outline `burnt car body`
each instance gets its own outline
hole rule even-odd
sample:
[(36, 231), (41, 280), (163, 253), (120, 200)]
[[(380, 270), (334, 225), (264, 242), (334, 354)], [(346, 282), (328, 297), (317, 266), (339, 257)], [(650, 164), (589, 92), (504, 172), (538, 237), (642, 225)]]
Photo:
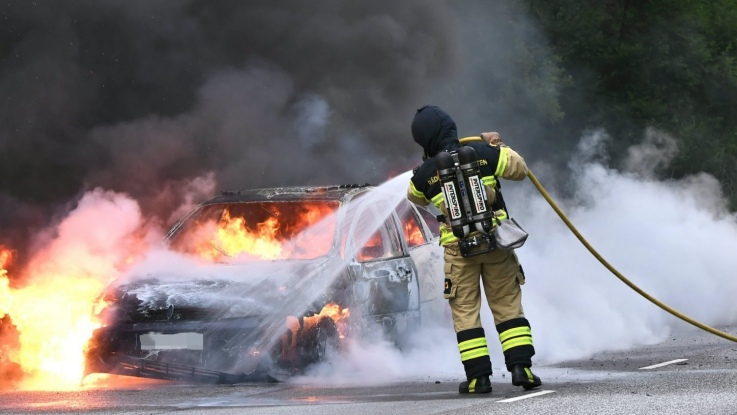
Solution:
[[(443, 270), (436, 220), (431, 213), (402, 200), (398, 206), (384, 205), (381, 198), (369, 197), (372, 186), (348, 186), (281, 188), (226, 192), (202, 203), (166, 235), (169, 246), (215, 260), (196, 278), (148, 275), (110, 287), (105, 298), (108, 304), (100, 315), (105, 324), (95, 331), (86, 351), (86, 373), (109, 373), (165, 379), (223, 383), (282, 378), (322, 360), (330, 349), (339, 349), (346, 339), (358, 338), (377, 328), (395, 342), (424, 322), (436, 323), (445, 317), (447, 306), (442, 295)], [(284, 246), (259, 246), (262, 257), (240, 261), (222, 261), (238, 249), (225, 245), (225, 235), (237, 214), (241, 232), (251, 220), (250, 230), (255, 238), (269, 239), (278, 229), (291, 244), (286, 255)], [(217, 224), (218, 244), (213, 239), (188, 237), (199, 232), (215, 232), (207, 226)], [(288, 217), (304, 218), (314, 214), (307, 230)], [(244, 240), (241, 233), (235, 243), (253, 248), (253, 239)], [(200, 241), (194, 248), (181, 241)]]

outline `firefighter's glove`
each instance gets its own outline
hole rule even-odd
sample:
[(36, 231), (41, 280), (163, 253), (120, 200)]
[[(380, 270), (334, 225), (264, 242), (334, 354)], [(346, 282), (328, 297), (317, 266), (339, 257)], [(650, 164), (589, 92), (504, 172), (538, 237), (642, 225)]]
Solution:
[(503, 146), (504, 144), (498, 132), (484, 132), (481, 134), (481, 138), (488, 144), (495, 146)]

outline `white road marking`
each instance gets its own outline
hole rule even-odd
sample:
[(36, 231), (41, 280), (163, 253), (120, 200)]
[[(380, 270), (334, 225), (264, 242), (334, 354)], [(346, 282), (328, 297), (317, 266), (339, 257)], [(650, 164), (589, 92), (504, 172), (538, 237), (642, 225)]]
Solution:
[(522, 396), (506, 399), (497, 401), (497, 403), (502, 403), (513, 402), (538, 396), (544, 395), (546, 394), (553, 393), (556, 391), (548, 390), (544, 390), (546, 391), (542, 391), (524, 395)]
[(673, 360), (649, 366), (638, 368), (641, 370), (646, 370), (653, 369), (657, 368), (676, 363), (687, 361), (689, 359), (676, 359), (674, 360)]

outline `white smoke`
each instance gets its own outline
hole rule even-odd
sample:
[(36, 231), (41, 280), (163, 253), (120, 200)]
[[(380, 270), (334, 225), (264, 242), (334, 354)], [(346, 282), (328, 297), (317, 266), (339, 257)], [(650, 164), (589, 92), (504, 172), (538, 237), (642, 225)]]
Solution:
[(654, 178), (657, 170), (668, 166), (673, 159), (678, 153), (678, 147), (676, 141), (666, 133), (656, 130), (653, 128), (647, 128), (645, 134), (645, 139), (641, 144), (632, 146), (628, 149), (628, 156), (624, 164), (626, 171), (639, 174), (647, 178)]
[[(552, 192), (553, 197), (588, 240), (623, 274), (665, 303), (707, 324), (724, 325), (737, 322), (737, 305), (735, 301), (737, 258), (732, 254), (737, 242), (737, 216), (729, 211), (717, 180), (707, 174), (699, 174), (678, 180), (656, 181), (652, 170), (665, 167), (676, 151), (672, 139), (662, 132), (648, 130), (644, 143), (631, 148), (624, 172), (608, 167), (602, 144), (608, 137), (604, 131), (596, 131), (583, 138), (571, 165), (573, 196), (566, 199)], [(523, 298), (526, 317), (530, 320), (537, 354), (533, 359), (534, 365), (549, 364), (588, 357), (599, 352), (626, 349), (665, 340), (673, 331), (695, 329), (669, 315), (628, 288), (594, 259), (571, 233), (530, 183), (507, 184), (504, 190), (512, 215), (531, 235), (526, 245), (517, 251), (527, 277)], [(420, 331), (413, 347), (401, 352), (386, 342), (352, 344), (347, 353), (309, 373), (325, 381), (364, 383), (413, 378), (424, 379), (463, 378), (463, 373), (452, 327), (446, 326)], [(495, 373), (504, 372), (503, 357), (490, 311), (484, 303), (482, 316)], [(532, 167), (543, 184), (552, 180), (541, 173), (550, 170), (542, 165)]]
[(400, 380), (430, 381), (431, 380), (456, 378), (464, 372), (458, 355), (456, 337), (451, 327), (443, 327), (432, 325), (418, 331), (407, 345), (400, 350), (394, 343), (380, 338), (373, 340), (351, 339), (346, 350), (338, 354), (333, 354), (328, 361), (308, 368), (306, 376), (294, 378), (293, 383), (313, 383), (317, 377), (322, 385), (326, 383), (338, 385), (355, 384), (378, 384)]
[[(734, 299), (737, 281), (734, 277), (737, 261), (732, 252), (737, 243), (737, 216), (729, 211), (717, 180), (704, 173), (678, 180), (658, 181), (652, 179), (652, 171), (674, 156), (673, 140), (662, 133), (649, 131), (643, 144), (630, 149), (630, 159), (624, 164), (634, 172), (616, 170), (584, 158), (572, 163), (575, 198), (567, 201), (554, 196), (572, 221), (605, 258), (636, 284), (671, 306), (707, 324), (723, 325), (737, 321), (737, 304)], [(515, 203), (515, 214), (532, 234), (528, 245), (518, 252), (528, 278), (525, 294), (526, 313), (532, 325), (539, 360), (551, 362), (584, 357), (600, 351), (623, 349), (664, 340), (673, 329), (688, 327), (629, 289), (606, 270), (583, 248), (539, 195), (528, 191)], [(608, 139), (603, 132), (596, 132), (582, 139), (586, 144)]]
[(216, 181), (214, 172), (209, 172), (204, 175), (174, 183), (169, 182), (166, 187), (161, 193), (167, 196), (171, 197), (170, 193), (174, 193), (172, 188), (176, 186), (177, 193), (181, 194), (182, 202), (172, 213), (166, 223), (166, 225), (172, 225), (183, 218), (195, 208), (197, 204), (204, 200), (209, 199), (215, 193)]
[(24, 281), (34, 281), (42, 276), (54, 279), (46, 274), (47, 270), (78, 276), (93, 276), (101, 281), (110, 281), (119, 274), (118, 266), (137, 250), (137, 245), (146, 246), (161, 235), (148, 227), (142, 217), (138, 203), (126, 195), (98, 188), (84, 194), (75, 208), (57, 224), (37, 235), (33, 255), (27, 267), (29, 271)]

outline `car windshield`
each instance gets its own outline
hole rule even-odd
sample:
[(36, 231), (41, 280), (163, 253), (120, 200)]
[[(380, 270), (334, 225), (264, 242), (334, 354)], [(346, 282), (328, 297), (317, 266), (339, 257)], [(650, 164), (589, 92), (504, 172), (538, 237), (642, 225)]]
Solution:
[(174, 249), (216, 262), (229, 262), (233, 259), (246, 260), (310, 259), (327, 254), (331, 247), (335, 231), (336, 217), (334, 213), (340, 205), (338, 201), (291, 201), (287, 202), (261, 202), (218, 204), (203, 206), (187, 219), (172, 237), (170, 243)]

